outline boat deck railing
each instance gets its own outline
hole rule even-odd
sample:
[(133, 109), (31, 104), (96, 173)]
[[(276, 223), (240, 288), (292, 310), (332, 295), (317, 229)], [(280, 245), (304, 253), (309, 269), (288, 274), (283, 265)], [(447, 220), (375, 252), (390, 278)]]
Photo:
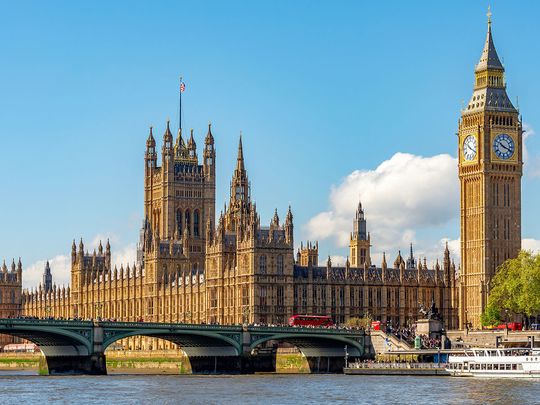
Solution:
[(386, 362), (355, 362), (349, 364), (347, 368), (362, 369), (445, 369), (446, 365), (445, 363), (427, 363), (422, 362), (416, 363), (408, 363)]

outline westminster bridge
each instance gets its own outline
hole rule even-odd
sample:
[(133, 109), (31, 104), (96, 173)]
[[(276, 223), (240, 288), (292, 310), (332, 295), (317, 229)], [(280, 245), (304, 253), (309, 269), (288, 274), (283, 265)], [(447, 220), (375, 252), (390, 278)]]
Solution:
[(0, 333), (25, 339), (38, 345), (45, 356), (50, 374), (89, 374), (102, 375), (107, 373), (106, 366), (105, 350), (116, 341), (133, 336), (143, 336), (162, 339), (178, 344), (189, 358), (193, 372), (250, 373), (258, 371), (275, 371), (275, 352), (262, 354), (258, 351), (268, 342), (285, 342), (296, 346), (307, 359), (312, 372), (335, 372), (342, 371), (346, 354), (351, 360), (363, 358), (371, 351), (369, 337), (361, 330), (290, 327), (252, 326), (235, 326), (196, 324), (57, 320), (18, 319), (0, 319)]

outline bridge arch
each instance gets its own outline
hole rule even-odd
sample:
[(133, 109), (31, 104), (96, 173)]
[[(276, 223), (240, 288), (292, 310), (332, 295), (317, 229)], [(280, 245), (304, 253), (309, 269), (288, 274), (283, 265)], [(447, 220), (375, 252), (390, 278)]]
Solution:
[(13, 324), (0, 329), (0, 333), (24, 339), (29, 341), (38, 345), (46, 358), (58, 356), (89, 356), (93, 350), (93, 343), (91, 339), (92, 334), (89, 325), (87, 329), (73, 330), (54, 327), (48, 327), (43, 325), (19, 324)]
[(181, 330), (172, 328), (168, 330), (161, 328), (143, 328), (131, 330), (110, 331), (106, 326), (104, 332), (103, 350), (106, 350), (111, 344), (122, 339), (139, 336), (162, 339), (177, 344), (189, 356), (237, 356), (241, 354), (241, 340), (239, 334), (237, 339), (214, 331), (194, 330)]
[(277, 333), (275, 334), (269, 334), (265, 336), (259, 337), (252, 341), (250, 345), (251, 350), (255, 349), (262, 344), (272, 340), (290, 343), (298, 347), (298, 349), (304, 353), (309, 346), (316, 346), (318, 344), (325, 344), (326, 347), (338, 347), (343, 349), (343, 356), (345, 344), (348, 346), (348, 352), (357, 357), (363, 356), (364, 352), (364, 348), (363, 345), (351, 337), (332, 334), (324, 335), (313, 333), (305, 333), (300, 335), (297, 333)]

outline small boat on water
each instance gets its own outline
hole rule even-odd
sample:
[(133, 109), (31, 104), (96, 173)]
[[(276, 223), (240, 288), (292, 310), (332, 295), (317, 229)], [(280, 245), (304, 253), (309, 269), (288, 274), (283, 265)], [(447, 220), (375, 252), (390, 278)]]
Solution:
[(510, 348), (512, 349), (500, 348), (495, 349), (487, 348), (474, 348), (465, 350), (464, 354), (449, 356), (446, 369), (451, 376), (468, 377), (509, 378), (540, 378), (540, 349), (534, 348)]

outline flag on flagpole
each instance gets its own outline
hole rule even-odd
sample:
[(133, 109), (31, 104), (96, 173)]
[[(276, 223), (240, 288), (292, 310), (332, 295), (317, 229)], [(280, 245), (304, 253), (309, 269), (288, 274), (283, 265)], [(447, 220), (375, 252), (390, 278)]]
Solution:
[(185, 83), (182, 81), (181, 80), (180, 87), (180, 91), (183, 93), (185, 90)]

